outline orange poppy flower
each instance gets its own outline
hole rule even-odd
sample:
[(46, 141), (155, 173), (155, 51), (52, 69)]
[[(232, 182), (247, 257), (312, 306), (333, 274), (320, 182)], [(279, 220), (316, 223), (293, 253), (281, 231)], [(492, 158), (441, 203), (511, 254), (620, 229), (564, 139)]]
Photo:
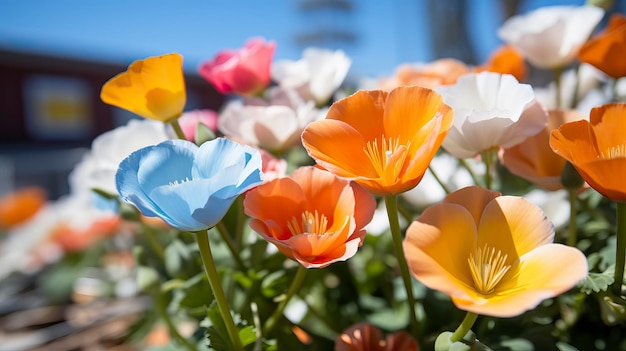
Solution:
[(576, 248), (554, 243), (554, 227), (539, 208), (521, 197), (505, 196), (473, 185), (449, 194), (442, 203), (430, 207), (407, 228), (404, 249), (409, 267), (414, 277), (428, 287), (446, 293), (459, 309), (479, 314), (497, 317), (513, 317), (537, 306), (542, 300), (565, 292), (586, 277), (588, 269), (585, 255)]
[(584, 119), (576, 110), (549, 110), (548, 123), (544, 129), (537, 134), (528, 138), (520, 144), (503, 150), (501, 158), (503, 164), (510, 172), (550, 191), (562, 189), (561, 176), (566, 163), (565, 159), (553, 152), (549, 144), (551, 130), (558, 129), (563, 123)]
[(67, 223), (61, 223), (54, 228), (49, 239), (62, 247), (65, 252), (76, 252), (85, 249), (95, 242), (101, 239), (115, 234), (119, 228), (121, 223), (121, 218), (116, 215), (111, 215), (95, 220), (86, 227), (79, 227), (73, 226)]
[(26, 221), (38, 212), (45, 204), (47, 200), (47, 193), (43, 188), (32, 186), (19, 189), (1, 198), (0, 199), (0, 228), (8, 229)]
[(550, 145), (554, 152), (566, 159), (575, 167), (585, 181), (594, 189), (611, 200), (626, 203), (626, 183), (623, 178), (626, 173), (626, 103), (613, 103), (591, 109), (590, 121), (584, 120), (567, 123), (563, 125), (557, 130), (552, 131), (550, 138)]
[(623, 59), (626, 55), (626, 17), (622, 14), (613, 14), (608, 24), (605, 29), (582, 46), (578, 54), (580, 61), (590, 64), (602, 71), (612, 78), (626, 77), (626, 60)]
[(520, 82), (524, 80), (527, 74), (527, 67), (524, 58), (519, 51), (518, 51), (511, 45), (503, 45), (494, 51), (484, 65), (480, 66), (475, 69), (476, 72), (488, 71), (503, 74), (511, 74)]
[(338, 178), (329, 172), (309, 166), (296, 169), (289, 177), (279, 178), (263, 184), (249, 191), (244, 198), (245, 213), (252, 218), (249, 226), (266, 240), (272, 243), (287, 256), (296, 260), (307, 268), (321, 268), (337, 261), (343, 261), (353, 256), (362, 243), (366, 232), (364, 228), (372, 219), (376, 205), (372, 196), (359, 186), (346, 180)]
[(345, 330), (335, 341), (335, 351), (416, 351), (420, 348), (413, 337), (405, 331), (401, 331), (393, 334), (388, 335), (386, 339), (383, 339), (381, 331), (375, 326), (364, 323), (359, 323)]
[(436, 92), (427, 88), (414, 86), (394, 88), (390, 93), (378, 90), (372, 91), (360, 91), (331, 105), (326, 118), (309, 124), (302, 134), (302, 142), (308, 153), (320, 166), (341, 177), (353, 180), (374, 194), (381, 195), (399, 194), (416, 186), (422, 178), (430, 162), (438, 150), (453, 122), (453, 110), (442, 102), (442, 97)]
[(105, 83), (101, 91), (101, 99), (106, 103), (127, 110), (145, 118), (166, 122), (179, 117), (182, 113), (186, 102), (186, 94), (182, 64), (182, 56), (176, 53), (163, 55), (136, 61), (129, 66), (127, 71), (119, 74)]
[(444, 58), (422, 65), (401, 64), (397, 69), (393, 78), (382, 79), (379, 85), (379, 89), (388, 91), (399, 86), (412, 86), (416, 85), (428, 88), (434, 88), (443, 85), (455, 84), (458, 77), (471, 72), (468, 66), (464, 63), (458, 60), (450, 58)]

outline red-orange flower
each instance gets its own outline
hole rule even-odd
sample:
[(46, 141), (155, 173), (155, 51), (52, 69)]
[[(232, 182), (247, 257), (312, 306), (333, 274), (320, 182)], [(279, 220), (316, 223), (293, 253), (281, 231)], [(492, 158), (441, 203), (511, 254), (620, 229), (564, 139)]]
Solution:
[(418, 351), (419, 346), (415, 340), (411, 335), (404, 331), (397, 332), (389, 335), (384, 339), (380, 330), (375, 326), (364, 323), (359, 323), (345, 330), (335, 341), (335, 351)]
[(565, 159), (553, 152), (549, 145), (550, 135), (551, 131), (559, 127), (564, 123), (584, 119), (576, 110), (549, 110), (548, 124), (542, 131), (535, 135), (528, 138), (520, 144), (503, 150), (501, 159), (504, 166), (512, 173), (525, 179), (550, 191), (562, 189), (561, 176), (566, 163)]
[(527, 67), (524, 58), (519, 51), (518, 51), (511, 45), (503, 45), (494, 51), (484, 65), (480, 66), (475, 69), (476, 72), (488, 71), (503, 74), (511, 74), (520, 82), (524, 80), (527, 74)]
[(404, 249), (410, 269), (415, 278), (428, 287), (438, 290), (448, 295), (459, 309), (479, 314), (497, 317), (513, 317), (535, 307), (544, 299), (556, 296), (568, 290), (586, 277), (588, 270), (586, 258), (577, 248), (553, 243), (554, 227), (539, 208), (521, 197), (505, 196), (473, 185), (449, 194), (442, 203), (430, 207), (408, 227), (404, 244)]
[(626, 57), (626, 17), (622, 14), (613, 14), (606, 28), (595, 37), (590, 40), (582, 46), (578, 54), (580, 62), (591, 64), (611, 77), (618, 78), (626, 76), (626, 60), (623, 58)]
[(319, 165), (340, 177), (353, 180), (374, 194), (381, 195), (399, 194), (416, 186), (422, 178), (428, 166), (444, 139), (453, 122), (453, 110), (442, 102), (442, 97), (436, 92), (427, 88), (414, 86), (394, 88), (391, 92), (379, 91), (360, 91), (336, 102), (330, 107), (326, 119), (312, 122), (305, 129), (302, 135), (302, 142), (308, 153)]
[(591, 109), (590, 121), (584, 120), (567, 123), (551, 133), (550, 144), (552, 150), (571, 163), (590, 186), (603, 195), (611, 200), (626, 203), (626, 182), (623, 181), (626, 174), (626, 103), (612, 103)]
[(102, 88), (101, 95), (102, 102), (125, 109), (145, 118), (166, 122), (179, 117), (182, 113), (186, 102), (186, 94), (182, 63), (182, 56), (176, 53), (152, 57), (132, 62), (127, 71), (119, 74), (107, 81)]
[(372, 219), (376, 205), (375, 201), (366, 191), (356, 184), (339, 178), (328, 172), (310, 166), (297, 169), (289, 177), (279, 178), (263, 184), (249, 191), (244, 198), (245, 213), (252, 218), (250, 226), (265, 239), (273, 244), (287, 256), (296, 260), (307, 268), (321, 268), (337, 261), (343, 261), (353, 256), (362, 242), (366, 232), (364, 228)]
[(0, 229), (7, 229), (24, 222), (37, 213), (47, 201), (47, 194), (45, 190), (36, 186), (19, 189), (1, 198), (0, 199)]
[(112, 235), (116, 233), (121, 223), (120, 217), (116, 215), (109, 215), (95, 220), (86, 227), (79, 227), (71, 225), (67, 223), (61, 223), (54, 228), (49, 239), (58, 244), (63, 248), (65, 252), (76, 252), (84, 249), (88, 247), (92, 244), (101, 239)]

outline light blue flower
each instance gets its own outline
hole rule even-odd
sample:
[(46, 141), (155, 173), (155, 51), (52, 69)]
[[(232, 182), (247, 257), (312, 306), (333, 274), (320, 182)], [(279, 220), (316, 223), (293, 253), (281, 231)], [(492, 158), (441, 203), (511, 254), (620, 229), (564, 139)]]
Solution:
[(137, 150), (121, 162), (116, 174), (116, 184), (118, 192), (124, 200), (135, 205), (144, 216), (160, 218), (173, 227), (187, 231), (197, 231), (213, 227), (221, 220), (238, 195), (262, 182), (262, 161), (260, 153), (252, 148), (224, 138), (219, 138), (204, 143), (199, 147), (193, 143), (185, 140), (170, 140)]

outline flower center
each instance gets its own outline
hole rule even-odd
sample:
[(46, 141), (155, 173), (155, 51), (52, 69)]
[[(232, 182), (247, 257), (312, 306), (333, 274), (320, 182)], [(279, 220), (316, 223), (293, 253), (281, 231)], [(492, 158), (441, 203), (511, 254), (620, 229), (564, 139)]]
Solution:
[(328, 226), (328, 220), (325, 215), (318, 213), (316, 209), (314, 213), (312, 213), (307, 210), (302, 213), (299, 221), (295, 215), (287, 224), (287, 226), (293, 236), (304, 233), (324, 234)]
[(488, 248), (486, 244), (483, 249), (477, 248), (475, 252), (471, 254), (468, 260), (475, 288), (482, 294), (487, 295), (493, 293), (497, 284), (499, 283), (511, 267), (510, 265), (505, 265), (508, 255), (502, 255), (501, 251), (494, 248)]
[[(374, 139), (373, 141), (369, 141), (363, 149), (376, 171), (378, 175), (382, 175), (392, 159), (395, 165), (402, 165), (406, 158), (409, 145), (401, 145), (399, 138), (387, 138), (383, 135), (381, 139), (382, 142), (379, 144), (378, 139)], [(399, 151), (404, 151), (398, 158), (393, 156)]]
[(193, 178), (191, 179), (188, 177), (184, 177), (186, 178), (179, 181), (180, 180), (174, 180), (173, 182), (169, 182), (169, 185), (172, 186), (177, 186), (190, 181), (194, 179)]
[(626, 144), (620, 144), (622, 145), (618, 145), (612, 146), (605, 150), (605, 152), (601, 152), (600, 154), (600, 158), (605, 160), (626, 157)]

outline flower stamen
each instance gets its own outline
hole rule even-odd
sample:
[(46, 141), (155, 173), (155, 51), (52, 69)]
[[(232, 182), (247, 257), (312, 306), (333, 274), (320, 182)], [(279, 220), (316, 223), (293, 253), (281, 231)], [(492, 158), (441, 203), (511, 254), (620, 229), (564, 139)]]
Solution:
[[(408, 146), (401, 145), (399, 138), (387, 138), (383, 135), (381, 139), (382, 142), (379, 148), (378, 139), (374, 139), (373, 141), (368, 141), (366, 145), (363, 149), (378, 175), (382, 175), (389, 164), (391, 157), (401, 148), (408, 149)], [(397, 164), (402, 165), (407, 156), (407, 152), (405, 152)], [(391, 165), (395, 167), (397, 165)]]
[(620, 144), (622, 145), (618, 145), (612, 146), (605, 150), (607, 152), (600, 152), (599, 158), (607, 160), (624, 157), (626, 157), (626, 144)]
[(179, 181), (180, 180), (174, 180), (173, 182), (169, 182), (169, 185), (172, 186), (177, 186), (183, 184), (192, 180), (193, 180), (193, 178), (191, 179), (188, 177), (184, 177), (186, 178)]
[(326, 232), (328, 225), (328, 220), (324, 214), (319, 214), (317, 210), (313, 213), (312, 213), (307, 210), (301, 214), (300, 222), (295, 216), (287, 223), (287, 226), (292, 235), (296, 235), (304, 233), (324, 234)]
[(483, 249), (479, 248), (476, 249), (475, 253), (471, 254), (468, 260), (475, 288), (477, 289), (480, 294), (487, 295), (493, 293), (497, 285), (509, 270), (511, 266), (505, 264), (509, 255), (503, 255), (499, 249), (496, 253), (496, 249), (492, 247), (490, 250), (486, 244)]

